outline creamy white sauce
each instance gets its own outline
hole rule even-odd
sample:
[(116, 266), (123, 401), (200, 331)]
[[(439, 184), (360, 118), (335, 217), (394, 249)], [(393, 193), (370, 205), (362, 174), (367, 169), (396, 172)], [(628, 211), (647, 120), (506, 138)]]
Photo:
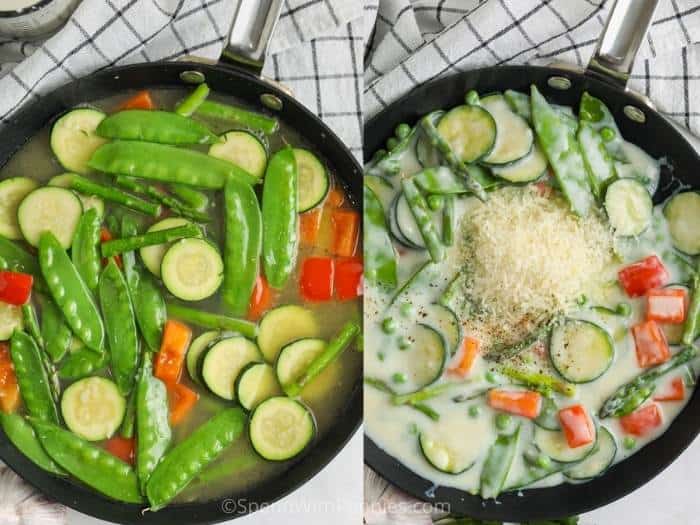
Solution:
[[(441, 416), (438, 422), (409, 407), (393, 405), (387, 394), (370, 386), (365, 387), (364, 431), (377, 445), (417, 474), (439, 486), (455, 487), (473, 493), (478, 493), (482, 468), (487, 452), (498, 435), (494, 420), (496, 413), (481, 398), (466, 402), (453, 402), (454, 396), (478, 393), (494, 386), (485, 379), (490, 364), (479, 357), (465, 382), (457, 384), (438, 397), (425, 402)], [(599, 289), (590, 291), (588, 304), (570, 316), (592, 321), (605, 328), (614, 339), (615, 355), (610, 368), (599, 378), (590, 383), (577, 385), (576, 396), (569, 398), (557, 396), (558, 408), (583, 403), (596, 421), (611, 431), (618, 445), (615, 462), (621, 461), (661, 435), (685, 405), (693, 387), (687, 387), (686, 400), (679, 402), (658, 402), (663, 414), (663, 425), (644, 438), (635, 437), (637, 445), (631, 450), (622, 446), (625, 435), (617, 419), (612, 417), (598, 422), (597, 413), (604, 401), (618, 388), (642, 372), (637, 362), (634, 342), (629, 328), (644, 318), (644, 299), (630, 299), (614, 282)], [(368, 284), (365, 293), (365, 377), (381, 379), (392, 386), (392, 374), (408, 356), (396, 348), (396, 338), (410, 331), (419, 319), (415, 313), (401, 315), (395, 305), (389, 306), (393, 294)], [(617, 263), (615, 269), (655, 253), (660, 257), (671, 275), (671, 282), (685, 282), (688, 277), (688, 269), (673, 253), (667, 225), (660, 206), (656, 206), (652, 227), (636, 239), (620, 239), (615, 248), (623, 262)], [(443, 473), (432, 467), (421, 454), (417, 435), (419, 431), (448, 437), (450, 446), (455, 446), (455, 436), (465, 458), (476, 458), (474, 466), (465, 472), (456, 475)], [(460, 267), (459, 242), (447, 250), (446, 259), (436, 266), (429, 283), (411, 296), (414, 305), (429, 304), (437, 300)], [(521, 427), (518, 449), (505, 486), (512, 485), (528, 473), (528, 466), (523, 457), (524, 450), (531, 445), (535, 425), (527, 419), (515, 418)], [(404, 283), (429, 257), (426, 252), (410, 250), (395, 244), (400, 254), (399, 269), (399, 284)], [(625, 144), (625, 151), (632, 165), (639, 171), (643, 170), (658, 185), (658, 164), (636, 146)], [(410, 147), (402, 159), (402, 174), (393, 178), (394, 187), (400, 192), (400, 177), (410, 175), (422, 169)], [(594, 305), (613, 308), (622, 301), (631, 304), (632, 314), (628, 317), (601, 314), (589, 308)], [(551, 486), (570, 481), (558, 472), (527, 487)], [(382, 329), (381, 323), (389, 315), (399, 323), (396, 333), (388, 336)], [(686, 374), (686, 367), (680, 367), (661, 380), (659, 388), (672, 379)], [(459, 198), (456, 207), (458, 224), (468, 205), (468, 199)], [(476, 404), (481, 411), (479, 417), (470, 417), (467, 409)], [(438, 383), (447, 381), (444, 375)], [(411, 390), (411, 384), (402, 387)]]

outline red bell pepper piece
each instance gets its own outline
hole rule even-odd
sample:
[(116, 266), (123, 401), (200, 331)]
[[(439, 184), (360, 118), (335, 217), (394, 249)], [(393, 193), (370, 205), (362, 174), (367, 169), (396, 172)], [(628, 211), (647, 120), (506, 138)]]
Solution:
[(671, 356), (669, 347), (664, 334), (659, 325), (654, 321), (644, 321), (632, 327), (632, 332), (635, 342), (636, 353), (639, 366), (643, 368), (658, 365), (667, 361)]
[(681, 401), (685, 399), (685, 384), (682, 377), (676, 377), (669, 382), (661, 389), (657, 391), (653, 398), (656, 401)]
[(323, 214), (323, 207), (319, 207), (312, 210), (305, 212), (300, 215), (300, 238), (303, 245), (308, 246), (314, 246), (316, 242), (321, 226)]
[(362, 259), (358, 257), (335, 260), (335, 289), (337, 298), (342, 301), (351, 300), (363, 295), (363, 264)]
[(0, 301), (13, 305), (20, 306), (26, 304), (30, 298), (33, 282), (33, 277), (28, 274), (10, 271), (0, 271)]
[(125, 462), (133, 465), (135, 456), (135, 438), (125, 438), (121, 436), (114, 436), (105, 443), (105, 449), (111, 454)]
[(4, 342), (0, 342), (0, 408), (3, 412), (8, 413), (14, 412), (17, 408), (19, 404), (20, 396), (16, 375), (11, 357), (9, 344)]
[(620, 423), (623, 429), (627, 433), (641, 437), (646, 435), (651, 431), (661, 425), (663, 421), (662, 415), (658, 405), (654, 402), (638, 409), (630, 414), (620, 417)]
[(358, 244), (361, 221), (359, 211), (348, 209), (335, 209), (332, 214), (333, 238), (332, 254), (344, 257), (350, 257), (354, 256)]
[[(100, 242), (103, 243), (113, 240), (113, 235), (106, 227), (102, 227), (100, 231)], [(113, 256), (115, 262), (120, 269), (123, 267), (122, 262), (121, 255), (118, 254)], [(103, 266), (107, 265), (108, 261), (105, 257), (101, 261)]]
[(190, 344), (192, 333), (191, 329), (186, 325), (180, 322), (172, 320), (168, 320), (165, 325), (160, 350), (155, 356), (154, 365), (154, 376), (160, 379), (167, 384), (172, 384), (177, 383), (180, 377), (186, 352)]
[(259, 275), (252, 293), (251, 296), (248, 313), (248, 318), (251, 320), (256, 320), (260, 318), (266, 310), (268, 310), (272, 304), (273, 299), (272, 292), (266, 279), (263, 275)]
[(586, 445), (594, 441), (595, 437), (595, 427), (586, 409), (583, 405), (578, 404), (561, 409), (558, 414), (559, 420), (566, 438), (568, 444), (570, 448), (575, 448)]
[(669, 282), (670, 277), (668, 272), (661, 261), (655, 254), (625, 267), (618, 272), (619, 280), (626, 292), (631, 297), (638, 297), (643, 295), (649, 290), (656, 288), (661, 288)]
[(332, 299), (333, 295), (334, 273), (334, 262), (332, 258), (328, 257), (309, 257), (303, 262), (301, 271), (300, 284), (300, 292), (303, 298), (308, 301), (328, 301)]
[(689, 298), (687, 290), (680, 288), (651, 289), (646, 294), (647, 311), (646, 316), (647, 320), (651, 320), (663, 323), (678, 324), (682, 324), (686, 318), (686, 311)]
[(155, 106), (153, 102), (149, 92), (144, 90), (139, 92), (131, 98), (124, 102), (119, 108), (119, 110), (132, 110), (136, 109), (145, 110), (151, 110), (155, 108)]
[(512, 414), (532, 419), (537, 417), (540, 413), (542, 402), (542, 396), (538, 392), (528, 391), (512, 391), (497, 389), (493, 389), (488, 392), (487, 398), (489, 406), (497, 410), (508, 412)]
[(345, 200), (345, 194), (343, 190), (339, 187), (335, 187), (329, 191), (328, 195), (324, 204), (326, 206), (333, 208), (339, 208), (344, 204)]
[(177, 383), (167, 385), (170, 411), (169, 418), (170, 423), (173, 427), (183, 421), (197, 402), (199, 398), (198, 394), (184, 385)]

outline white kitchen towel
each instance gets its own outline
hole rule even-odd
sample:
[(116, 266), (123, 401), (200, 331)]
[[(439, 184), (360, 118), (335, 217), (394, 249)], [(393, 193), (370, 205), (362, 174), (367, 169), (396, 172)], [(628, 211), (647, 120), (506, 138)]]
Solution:
[[(46, 41), (29, 43), (0, 37), (0, 125), (24, 104), (35, 102), (55, 88), (71, 80), (111, 66), (173, 59), (187, 55), (217, 60), (225, 44), (237, 2), (233, 0), (83, 0), (66, 25)], [(312, 111), (326, 121), (357, 156), (361, 156), (363, 28), (363, 5), (356, 0), (286, 0), (280, 20), (272, 40), (263, 74), (284, 84)]]
[[(587, 65), (614, 0), (380, 0), (378, 8), (370, 13), (376, 14), (376, 25), (370, 53), (365, 64), (365, 119), (369, 118), (416, 86), (440, 77), (478, 67), (505, 64), (545, 64), (561, 60), (580, 66)], [(662, 0), (656, 10), (654, 22), (638, 56), (630, 83), (631, 88), (649, 96), (661, 111), (700, 135), (700, 2), (696, 0)]]

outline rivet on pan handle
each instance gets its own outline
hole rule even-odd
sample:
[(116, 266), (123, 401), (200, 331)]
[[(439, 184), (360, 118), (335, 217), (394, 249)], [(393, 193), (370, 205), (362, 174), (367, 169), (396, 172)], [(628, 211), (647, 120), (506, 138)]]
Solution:
[(636, 55), (645, 37), (653, 19), (654, 13), (658, 4), (658, 0), (616, 0), (613, 6), (602, 34), (598, 41), (597, 48), (587, 68), (587, 73), (600, 79), (624, 89), (628, 81)]

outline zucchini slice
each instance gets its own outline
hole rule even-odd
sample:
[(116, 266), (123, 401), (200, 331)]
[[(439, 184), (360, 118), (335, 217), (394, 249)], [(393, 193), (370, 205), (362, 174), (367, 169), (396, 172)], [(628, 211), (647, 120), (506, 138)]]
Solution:
[(494, 166), (492, 169), (493, 174), (509, 182), (516, 184), (527, 183), (536, 181), (546, 173), (548, 164), (547, 158), (537, 144), (534, 144), (530, 153), (521, 159), (505, 166)]
[(257, 342), (265, 359), (269, 363), (275, 363), (282, 348), (289, 343), (298, 339), (309, 337), (318, 337), (321, 331), (319, 323), (314, 313), (310, 310), (298, 305), (283, 305), (268, 311), (260, 321)]
[(608, 186), (605, 196), (605, 208), (611, 225), (617, 234), (623, 236), (636, 236), (641, 234), (650, 226), (653, 212), (653, 205), (651, 197), (645, 186), (635, 179), (625, 178), (616, 181)]
[(488, 109), (473, 105), (463, 105), (454, 108), (442, 117), (438, 123), (437, 128), (438, 132), (448, 143), (459, 159), (465, 163), (472, 163), (490, 155), (498, 142), (497, 135), (497, 122)]
[(330, 178), (326, 168), (316, 155), (305, 149), (295, 148), (294, 153), (297, 165), (298, 177), (298, 212), (302, 213), (311, 209), (319, 205), (326, 197), (330, 188)]
[(692, 191), (677, 194), (670, 198), (664, 207), (663, 211), (668, 223), (669, 230), (674, 247), (680, 251), (689, 255), (700, 255), (700, 193)]
[(249, 427), (249, 437), (254, 450), (265, 459), (271, 461), (283, 461), (291, 459), (299, 454), (309, 445), (316, 435), (316, 424), (310, 411), (301, 403), (286, 397), (273, 397), (259, 404), (251, 416)]
[[(408, 245), (416, 248), (423, 249), (426, 247), (421, 233), (413, 214), (403, 193), (397, 196), (395, 203), (394, 210), (396, 225), (401, 236), (408, 241)], [(435, 217), (432, 218), (435, 222)]]
[(215, 395), (227, 400), (234, 400), (236, 395), (235, 382), (242, 370), (251, 363), (261, 361), (262, 356), (257, 346), (251, 341), (241, 336), (236, 336), (221, 340), (211, 345), (202, 359), (201, 376), (204, 383)]
[[(398, 207), (399, 201), (403, 195), (402, 193), (398, 193), (394, 198), (388, 210), (389, 220), (389, 230), (393, 238), (398, 242), (404, 246), (416, 250), (423, 249), (423, 242), (421, 237), (421, 244), (419, 245), (406, 238), (399, 226), (398, 219)], [(414, 222), (409, 224), (413, 224), (415, 228), (415, 220), (408, 209), (408, 217), (404, 215), (407, 221), (413, 220)]]
[(496, 140), (491, 151), (480, 160), (484, 163), (491, 165), (501, 165), (508, 164), (523, 158), (529, 154), (534, 145), (534, 133), (524, 118), (513, 112), (501, 93), (481, 98), (481, 106), (492, 116), (496, 126)]
[(408, 338), (412, 344), (404, 353), (404, 357), (390, 372), (400, 374), (404, 377), (405, 381), (400, 384), (393, 385), (396, 392), (402, 394), (417, 391), (433, 383), (439, 379), (444, 371), (449, 353), (446, 341), (442, 334), (427, 324), (418, 323), (409, 331)]
[(581, 462), (564, 471), (564, 474), (567, 478), (575, 480), (588, 480), (601, 475), (612, 465), (616, 456), (618, 448), (614, 437), (607, 428), (601, 426), (598, 430), (597, 448)]
[(231, 131), (221, 136), (221, 141), (212, 145), (209, 149), (209, 155), (232, 163), (258, 178), (262, 178), (265, 172), (268, 160), (267, 151), (262, 142), (254, 135), (246, 131)]
[(222, 258), (215, 246), (208, 240), (196, 238), (188, 238), (177, 241), (168, 249), (163, 258), (161, 266), (161, 275), (163, 283), (170, 293), (182, 300), (189, 301), (197, 301), (205, 299), (213, 295), (218, 290), (222, 283), (224, 266)]
[(372, 175), (368, 175), (363, 177), (364, 182), (375, 194), (381, 203), (384, 210), (389, 210), (395, 193), (394, 187), (391, 181), (382, 176)]
[(25, 239), (30, 245), (37, 247), (42, 233), (46, 231), (52, 232), (64, 249), (68, 250), (71, 246), (74, 235), (83, 211), (82, 205), (76, 194), (67, 189), (47, 186), (36, 189), (27, 195), (20, 204), (17, 213), (19, 227)]
[(38, 187), (38, 183), (31, 179), (24, 177), (13, 177), (0, 182), (0, 235), (8, 239), (15, 240), (22, 239), (22, 234), (19, 227), (17, 215), (18, 208), (22, 200), (30, 193)]
[(553, 460), (562, 463), (572, 463), (581, 461), (585, 459), (596, 449), (598, 432), (596, 430), (596, 439), (587, 445), (574, 448), (569, 447), (563, 432), (548, 430), (536, 426), (533, 440), (538, 449)]
[(55, 123), (51, 131), (50, 142), (51, 149), (62, 166), (67, 170), (81, 174), (85, 174), (89, 172), (88, 162), (95, 151), (108, 141), (95, 134), (98, 126), (106, 116), (104, 113), (90, 108), (80, 108), (68, 112)]
[[(634, 178), (644, 185), (647, 189), (649, 194), (653, 196), (658, 188), (660, 180), (660, 163), (641, 148), (635, 144), (620, 139), (620, 147), (624, 156), (624, 162), (615, 162), (615, 170), (619, 178)], [(606, 143), (606, 147), (617, 142), (616, 141)]]
[(613, 341), (609, 334), (601, 327), (588, 321), (571, 319), (553, 329), (549, 346), (550, 358), (554, 367), (563, 378), (573, 383), (587, 383), (599, 378), (609, 367), (613, 360), (615, 350)]
[(23, 327), (23, 315), (21, 307), (13, 305), (0, 301), (0, 341), (6, 341), (10, 339), (15, 330), (21, 330)]
[(561, 425), (558, 416), (558, 407), (553, 399), (548, 397), (544, 397), (540, 414), (532, 421), (539, 427), (548, 430), (557, 431), (561, 430)]
[(262, 402), (272, 397), (283, 395), (274, 370), (271, 366), (266, 363), (250, 363), (241, 373), (236, 382), (236, 393), (238, 401), (242, 407), (249, 411), (254, 409)]
[[(415, 151), (418, 162), (425, 168), (436, 167), (440, 165), (442, 161), (442, 157), (436, 148), (431, 143), (425, 133), (421, 131), (415, 143)], [(441, 110), (433, 111), (429, 116), (433, 124), (436, 126), (440, 119), (444, 116), (445, 112)]]
[(304, 338), (293, 342), (285, 346), (280, 352), (275, 366), (277, 378), (283, 387), (292, 383), (302, 375), (314, 359), (323, 352), (327, 344), (325, 340), (318, 338)]
[(196, 384), (202, 384), (202, 383), (199, 373), (201, 364), (200, 361), (204, 353), (212, 343), (221, 337), (221, 332), (217, 331), (209, 331), (201, 334), (191, 342), (186, 355), (186, 366), (190, 377)]
[[(105, 211), (105, 204), (101, 197), (86, 195), (76, 192), (76, 194), (80, 200), (83, 206), (83, 210), (86, 211), (90, 209), (95, 209), (97, 212), (99, 217), (104, 217)], [(70, 187), (73, 174), (69, 173), (58, 175), (53, 177), (48, 181), (47, 185), (50, 186), (60, 187), (69, 189)]]
[(462, 328), (458, 318), (454, 311), (448, 307), (438, 303), (434, 303), (422, 308), (421, 308), (424, 318), (425, 323), (431, 326), (440, 332), (447, 343), (450, 354), (453, 355), (458, 351), (462, 341)]
[(456, 475), (461, 474), (473, 467), (476, 462), (476, 457), (468, 454), (464, 457), (463, 447), (460, 447), (459, 438), (455, 443), (447, 442), (452, 440), (446, 440), (427, 432), (421, 432), (418, 437), (419, 445), (421, 451), (424, 457), (429, 464), (436, 469), (444, 473)]
[[(141, 258), (145, 266), (151, 273), (160, 278), (161, 274), (161, 264), (165, 254), (172, 243), (167, 243), (161, 245), (147, 246), (140, 249)], [(153, 224), (146, 232), (153, 232), (177, 227), (186, 225), (190, 223), (187, 219), (176, 217), (171, 217)]]
[(69, 386), (64, 392), (61, 401), (61, 409), (62, 415), (68, 429), (77, 435), (89, 441), (100, 441), (111, 437), (119, 427), (123, 419), (126, 407), (126, 400), (120, 393), (115, 383), (103, 377), (94, 376), (77, 381)]

